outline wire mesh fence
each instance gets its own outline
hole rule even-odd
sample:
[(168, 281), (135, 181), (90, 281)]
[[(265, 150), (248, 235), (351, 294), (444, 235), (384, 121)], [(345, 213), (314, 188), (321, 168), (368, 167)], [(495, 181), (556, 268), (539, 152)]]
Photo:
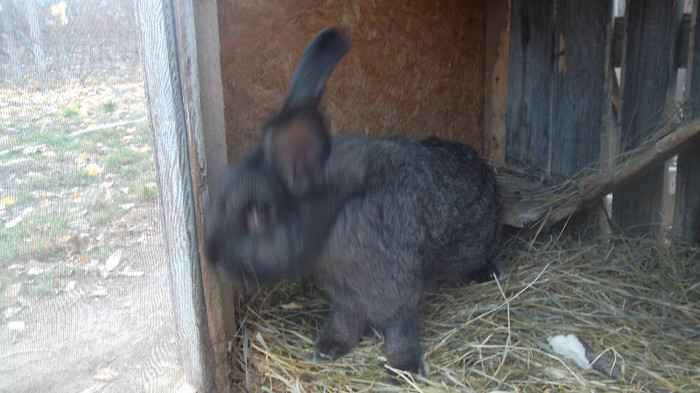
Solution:
[(163, 391), (172, 389), (181, 374), (177, 353), (177, 334), (173, 324), (168, 269), (165, 259), (150, 132), (148, 124), (139, 51), (139, 35), (133, 0), (82, 1), (1, 0), (0, 8), (0, 179), (0, 392), (42, 392)]

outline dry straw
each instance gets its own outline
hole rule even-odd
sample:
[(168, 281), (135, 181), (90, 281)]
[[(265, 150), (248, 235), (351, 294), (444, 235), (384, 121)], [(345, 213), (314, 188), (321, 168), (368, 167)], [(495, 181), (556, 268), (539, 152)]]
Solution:
[[(383, 339), (376, 331), (364, 338), (352, 353), (335, 362), (312, 362), (314, 340), (329, 317), (329, 303), (313, 286), (304, 297), (299, 297), (295, 283), (286, 283), (249, 297), (238, 306), (238, 331), (230, 356), (231, 375), (234, 391), (349, 392), (689, 392), (700, 390), (700, 249), (676, 244), (670, 246), (647, 240), (619, 238), (593, 241), (580, 241), (569, 238), (534, 242), (512, 237), (498, 258), (507, 274), (498, 281), (438, 289), (428, 293), (421, 311), (422, 343), (430, 370), (426, 378), (399, 372), (394, 383), (389, 382), (390, 369), (383, 355)], [(554, 354), (547, 343), (548, 336), (574, 334), (588, 347), (590, 360), (595, 362), (592, 370), (585, 370)]]

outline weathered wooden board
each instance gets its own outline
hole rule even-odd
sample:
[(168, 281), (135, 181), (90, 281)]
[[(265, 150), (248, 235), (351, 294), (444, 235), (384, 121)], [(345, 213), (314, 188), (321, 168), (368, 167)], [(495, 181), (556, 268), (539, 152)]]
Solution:
[[(213, 328), (208, 317), (221, 315), (205, 292), (204, 280), (212, 281), (211, 274), (201, 269), (199, 245), (201, 218), (199, 214), (203, 197), (206, 193), (204, 150), (202, 126), (215, 124), (215, 110), (202, 113), (201, 106), (213, 98), (200, 99), (200, 87), (212, 88), (210, 79), (200, 86), (196, 35), (203, 19), (195, 23), (194, 8), (191, 0), (144, 0), (137, 3), (142, 42), (146, 92), (162, 204), (165, 243), (172, 283), (172, 294), (181, 347), (181, 359), (186, 375), (181, 379), (200, 391), (228, 391), (227, 369), (215, 363), (215, 353), (221, 353), (222, 329)], [(203, 17), (211, 18), (216, 5), (210, 0), (197, 5)], [(213, 288), (211, 282), (205, 287)], [(217, 52), (207, 54), (217, 56)]]
[(687, 109), (689, 109), (689, 116), (695, 118), (700, 117), (700, 27), (697, 22), (700, 22), (699, 14), (700, 0), (693, 0), (693, 12), (690, 24), (689, 51), (688, 66), (686, 74), (685, 99), (687, 103)]
[(601, 154), (601, 133), (607, 134), (611, 125), (611, 113), (610, 98), (612, 86), (611, 79), (610, 55), (612, 44), (612, 0), (585, 2), (571, 0), (553, 1), (545, 0), (514, 0), (512, 6), (508, 88), (506, 158), (550, 172), (566, 175), (572, 175), (598, 162)]
[(569, 0), (561, 0), (557, 2), (555, 33), (555, 53), (552, 88), (551, 125), (551, 171), (568, 176), (575, 174), (581, 170), (598, 162), (601, 151), (601, 133), (606, 133), (610, 124), (611, 108), (610, 102), (612, 83), (609, 55), (612, 42), (612, 0), (589, 1)]
[[(676, 1), (645, 0), (643, 1), (628, 1), (626, 12), (625, 41), (621, 81), (622, 97), (620, 120), (621, 152), (629, 151), (640, 145), (644, 138), (670, 118), (673, 105), (677, 73), (676, 59), (678, 50), (682, 13), (680, 2)], [(613, 202), (613, 217), (617, 224), (631, 232), (641, 234), (658, 230), (665, 221), (665, 211), (663, 202), (664, 178), (664, 166), (662, 165), (627, 186), (615, 192)]]
[(492, 160), (504, 163), (506, 154), (506, 124), (508, 81), (508, 62), (510, 35), (510, 17), (511, 13), (509, 0), (493, 0), (487, 2), (485, 65), (484, 118), (483, 154)]
[(677, 163), (676, 186), (676, 196), (673, 227), (673, 233), (681, 239), (698, 241), (700, 238), (700, 142), (696, 144), (679, 155)]
[(207, 325), (201, 335), (208, 335), (205, 344), (210, 346), (208, 353), (212, 359), (204, 359), (203, 363), (213, 375), (215, 392), (228, 392), (230, 388), (228, 378), (228, 365), (226, 358), (228, 339), (234, 330), (233, 309), (233, 293), (224, 276), (219, 274), (219, 269), (205, 262), (204, 241), (204, 218), (202, 213), (209, 200), (209, 174), (218, 177), (226, 163), (222, 85), (220, 72), (217, 9), (216, 0), (174, 0), (179, 49), (178, 56), (186, 125), (190, 168), (192, 179), (198, 260), (192, 263), (200, 263), (205, 308), (197, 311), (207, 317)]
[(509, 56), (507, 120), (506, 118), (506, 158), (544, 169), (550, 169), (551, 133), (550, 112), (552, 85), (551, 75), (554, 58), (553, 37), (554, 33), (553, 14), (553, 0), (512, 0), (511, 33)]
[[(680, 154), (677, 161), (676, 186), (676, 196), (673, 225), (673, 231), (674, 235), (686, 240), (694, 240), (700, 243), (700, 144), (696, 144)], [(692, 17), (690, 25), (690, 33), (685, 91), (687, 118), (692, 119), (700, 118), (700, 29), (698, 22), (700, 0), (694, 0)]]
[[(623, 52), (625, 17), (615, 17), (614, 25), (620, 27), (615, 29), (614, 33), (612, 58), (613, 66), (618, 67), (622, 66), (622, 56)], [(688, 59), (688, 50), (689, 34), (691, 19), (689, 14), (683, 14), (681, 31), (680, 48), (677, 54), (677, 62), (680, 67), (686, 67)]]

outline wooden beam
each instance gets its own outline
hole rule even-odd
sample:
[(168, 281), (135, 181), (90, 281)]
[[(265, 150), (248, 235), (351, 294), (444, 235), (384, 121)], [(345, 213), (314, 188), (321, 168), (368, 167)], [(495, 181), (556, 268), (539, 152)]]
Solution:
[[(565, 219), (579, 208), (583, 207), (633, 180), (638, 178), (665, 161), (700, 141), (700, 119), (696, 119), (688, 123), (680, 126), (671, 125), (664, 127), (656, 132), (651, 139), (657, 142), (627, 161), (610, 169), (573, 181), (572, 190), (561, 195), (553, 194), (552, 199), (556, 198), (563, 202), (538, 201), (522, 202), (528, 198), (528, 193), (522, 186), (501, 183), (505, 195), (504, 224), (519, 228), (524, 228), (542, 220), (546, 217), (546, 225), (553, 225)], [(532, 194), (543, 193), (542, 187), (526, 186)], [(511, 191), (518, 187), (523, 188), (516, 193)]]

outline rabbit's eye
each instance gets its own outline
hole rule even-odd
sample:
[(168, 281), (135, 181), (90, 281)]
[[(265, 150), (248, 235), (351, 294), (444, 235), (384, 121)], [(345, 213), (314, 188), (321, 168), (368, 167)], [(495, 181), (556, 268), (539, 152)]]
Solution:
[(274, 206), (269, 202), (255, 204), (248, 209), (247, 220), (247, 225), (249, 232), (255, 233), (260, 231), (262, 227), (271, 221), (273, 217), (274, 213)]

